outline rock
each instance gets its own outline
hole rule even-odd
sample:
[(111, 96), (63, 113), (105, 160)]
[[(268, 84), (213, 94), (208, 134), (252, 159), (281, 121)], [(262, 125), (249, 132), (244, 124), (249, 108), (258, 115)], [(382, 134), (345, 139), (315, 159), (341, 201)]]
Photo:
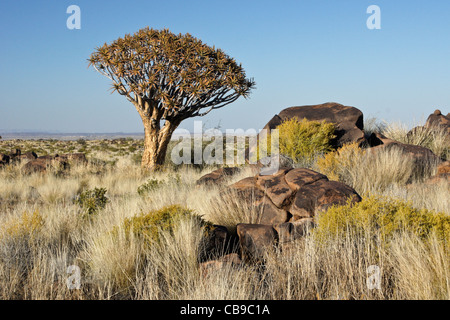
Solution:
[(221, 270), (227, 267), (238, 267), (242, 265), (242, 261), (237, 253), (231, 253), (216, 259), (218, 260), (213, 260), (201, 263), (200, 266), (200, 272), (203, 277), (205, 277), (210, 274)]
[(450, 160), (449, 160), (440, 164), (437, 168), (437, 175), (445, 174), (450, 173)]
[(223, 192), (220, 196), (229, 196), (230, 194), (234, 197), (241, 200), (242, 205), (250, 206), (257, 209), (260, 216), (259, 224), (270, 224), (270, 225), (296, 221), (305, 218), (312, 218), (319, 212), (324, 211), (332, 205), (342, 205), (347, 203), (347, 201), (356, 202), (361, 201), (361, 198), (354, 189), (342, 183), (334, 181), (329, 181), (327, 177), (319, 173), (309, 169), (300, 168), (296, 169), (282, 168), (275, 174), (271, 176), (258, 175), (246, 178), (235, 183), (228, 187), (228, 192)]
[(221, 193), (221, 196), (226, 197), (230, 197), (235, 199), (239, 199), (243, 206), (251, 207), (258, 216), (258, 223), (265, 224), (269, 224), (285, 222), (288, 217), (287, 212), (275, 206), (268, 196), (257, 186), (257, 179), (254, 177), (249, 177), (239, 181), (232, 185)]
[(284, 121), (295, 117), (301, 120), (305, 118), (311, 121), (326, 121), (335, 124), (336, 128), (335, 133), (337, 137), (334, 143), (337, 148), (347, 143), (356, 142), (362, 143), (364, 141), (363, 122), (363, 113), (357, 108), (346, 106), (334, 102), (324, 103), (325, 104), (292, 107), (282, 110), (279, 114), (273, 117), (264, 127), (264, 129), (274, 129)]
[(276, 245), (277, 239), (277, 234), (275, 230), (271, 225), (251, 224), (237, 224), (237, 234), (238, 234), (242, 257), (246, 261), (256, 261), (260, 260), (264, 257), (264, 253), (268, 250), (272, 249)]
[(229, 234), (227, 228), (223, 226), (215, 225), (209, 230), (208, 229), (207, 235), (204, 239), (201, 246), (199, 257), (199, 261), (202, 262), (209, 260), (215, 257), (225, 255), (223, 254), (229, 250)]
[(442, 127), (446, 128), (448, 134), (450, 134), (450, 113), (445, 116), (442, 114), (440, 110), (436, 110), (435, 112), (428, 117), (426, 123), (425, 122), (425, 127), (430, 128)]
[(426, 184), (439, 184), (445, 182), (450, 183), (450, 161), (445, 161), (438, 166), (436, 175), (433, 176), (429, 178), (426, 182)]
[(226, 180), (240, 172), (240, 168), (236, 167), (225, 167), (212, 171), (211, 173), (204, 175), (196, 181), (197, 186), (198, 185), (222, 185)]
[(300, 170), (292, 170), (286, 173), (285, 179), (290, 188), (297, 191), (302, 187), (309, 184), (312, 184), (320, 180), (329, 180), (326, 176), (322, 174), (309, 169), (304, 168)]
[(39, 173), (43, 173), (47, 172), (49, 168), (55, 168), (59, 171), (62, 171), (68, 169), (69, 165), (67, 162), (57, 156), (54, 157), (50, 156), (42, 156), (44, 157), (39, 157), (26, 163), (22, 168), (22, 172), (25, 174)]
[(325, 211), (330, 207), (334, 205), (345, 205), (349, 200), (352, 202), (357, 202), (361, 201), (361, 198), (354, 189), (340, 182), (322, 179), (302, 187), (298, 190), (290, 208), (290, 212), (292, 216), (292, 222), (304, 218), (313, 218), (317, 213)]
[(59, 155), (59, 158), (67, 162), (74, 164), (79, 164), (83, 165), (88, 163), (86, 156), (84, 153), (72, 153), (70, 154), (65, 154)]
[(6, 165), (10, 163), (10, 156), (5, 154), (0, 154), (0, 164), (2, 165)]
[(441, 162), (441, 159), (433, 153), (430, 149), (420, 146), (416, 145), (406, 144), (387, 138), (383, 135), (379, 133), (373, 133), (368, 140), (370, 147), (371, 145), (370, 151), (375, 152), (384, 148), (397, 148), (404, 152), (407, 155), (411, 156), (414, 160), (416, 165), (420, 167), (429, 166), (429, 164), (437, 164)]
[(287, 222), (273, 225), (274, 229), (277, 231), (279, 244), (283, 244), (294, 241), (303, 237), (311, 230), (314, 228), (315, 224), (312, 218), (305, 219), (299, 220), (292, 222)]
[(443, 173), (445, 174), (436, 175), (432, 177), (431, 177), (424, 183), (431, 185), (443, 183), (450, 183), (450, 173)]
[(18, 160), (23, 161), (28, 161), (37, 159), (38, 157), (36, 153), (32, 151), (33, 152), (27, 152), (17, 157)]
[(17, 160), (21, 155), (21, 150), (19, 149), (15, 149), (13, 153), (12, 151), (9, 156), (10, 157), (10, 161), (12, 162)]
[(275, 206), (281, 208), (289, 202), (294, 192), (291, 190), (284, 177), (288, 169), (283, 169), (278, 171), (275, 175), (267, 175), (259, 176), (255, 184), (259, 187), (259, 189), (263, 190), (268, 197)]

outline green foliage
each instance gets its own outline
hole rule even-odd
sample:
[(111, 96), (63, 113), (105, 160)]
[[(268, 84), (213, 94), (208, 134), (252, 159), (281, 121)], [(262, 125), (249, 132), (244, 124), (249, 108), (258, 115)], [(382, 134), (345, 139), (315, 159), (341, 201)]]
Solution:
[[(146, 240), (150, 244), (153, 242), (158, 242), (161, 230), (172, 233), (177, 224), (184, 219), (192, 219), (199, 223), (206, 230), (210, 229), (212, 225), (205, 221), (191, 210), (177, 205), (164, 207), (158, 210), (151, 211), (145, 214), (144, 213), (130, 218), (125, 219), (122, 225), (123, 230), (127, 238), (128, 238), (132, 235), (136, 237), (140, 237)], [(117, 234), (118, 230), (117, 226), (112, 230), (113, 234)]]
[[(317, 154), (329, 152), (332, 149), (331, 142), (336, 136), (334, 134), (335, 128), (334, 124), (323, 121), (310, 121), (306, 119), (299, 120), (296, 118), (292, 118), (284, 121), (277, 128), (279, 131), (279, 143), (280, 153), (289, 157), (297, 163), (304, 161), (312, 161)], [(271, 146), (270, 135), (267, 139), (268, 150), (268, 154), (270, 154)]]
[(335, 237), (354, 237), (371, 235), (378, 238), (384, 245), (398, 233), (407, 232), (412, 233), (424, 240), (433, 234), (441, 241), (448, 244), (450, 240), (450, 216), (444, 213), (439, 213), (425, 209), (416, 209), (410, 203), (399, 200), (393, 200), (383, 199), (376, 197), (367, 197), (359, 203), (333, 207), (317, 217), (317, 227), (313, 232), (320, 239), (329, 239)]
[(86, 190), (82, 192), (76, 197), (75, 202), (77, 204), (84, 210), (86, 214), (90, 215), (94, 214), (103, 209), (104, 209), (109, 200), (106, 196), (107, 188), (97, 188), (97, 187), (91, 190)]
[(165, 183), (156, 179), (151, 179), (146, 182), (138, 187), (137, 191), (139, 195), (143, 197), (147, 195), (148, 193), (157, 189), (162, 185)]

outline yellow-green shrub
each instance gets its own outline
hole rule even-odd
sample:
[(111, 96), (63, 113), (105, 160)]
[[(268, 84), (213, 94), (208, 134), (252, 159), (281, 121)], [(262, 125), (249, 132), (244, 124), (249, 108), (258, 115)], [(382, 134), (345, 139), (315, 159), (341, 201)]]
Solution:
[(5, 230), (7, 235), (14, 237), (27, 236), (34, 237), (42, 228), (44, 224), (44, 219), (37, 210), (32, 213), (24, 212), (20, 217), (12, 219), (5, 224)]
[(424, 240), (428, 238), (431, 234), (435, 234), (440, 240), (447, 244), (450, 242), (450, 216), (444, 213), (439, 213), (425, 209), (415, 209), (410, 203), (399, 200), (386, 199), (375, 197), (367, 197), (360, 202), (355, 204), (349, 204), (342, 206), (335, 206), (317, 217), (317, 227), (313, 233), (321, 239), (325, 239), (330, 237), (349, 236), (363, 236), (378, 237), (382, 243), (387, 243), (395, 234), (405, 232), (412, 233)]
[[(279, 146), (281, 154), (288, 156), (298, 163), (305, 160), (309, 161), (313, 159), (315, 155), (322, 153), (328, 152), (332, 149), (331, 140), (336, 137), (334, 134), (335, 128), (334, 124), (323, 121), (310, 121), (306, 119), (299, 120), (295, 117), (284, 121), (276, 128), (279, 130)], [(263, 146), (267, 145), (268, 154), (271, 154), (271, 145), (270, 136), (268, 136), (265, 144), (263, 141)]]
[[(202, 226), (209, 229), (212, 225), (205, 221), (191, 210), (177, 205), (163, 207), (163, 208), (138, 215), (124, 220), (122, 227), (126, 237), (130, 237), (132, 235), (139, 238), (143, 238), (150, 243), (159, 241), (160, 230), (167, 231), (172, 233), (177, 223), (184, 219), (192, 219), (198, 222)], [(118, 229), (116, 226), (113, 231), (114, 233), (118, 233)]]

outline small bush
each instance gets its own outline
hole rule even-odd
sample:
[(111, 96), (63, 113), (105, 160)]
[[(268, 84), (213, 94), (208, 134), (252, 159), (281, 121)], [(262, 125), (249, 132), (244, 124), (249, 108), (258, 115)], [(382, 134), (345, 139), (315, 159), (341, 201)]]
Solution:
[(91, 190), (86, 190), (80, 193), (77, 197), (75, 201), (85, 212), (86, 214), (91, 215), (96, 213), (102, 209), (104, 209), (109, 200), (105, 195), (107, 191), (106, 188), (95, 188)]
[[(307, 161), (312, 161), (317, 154), (325, 153), (332, 150), (331, 141), (336, 137), (334, 134), (335, 128), (334, 124), (323, 121), (310, 121), (306, 119), (300, 120), (294, 118), (286, 120), (276, 128), (279, 130), (279, 143), (280, 153), (289, 157), (297, 163)], [(267, 146), (268, 154), (271, 154), (271, 144), (270, 137), (269, 135), (266, 142)]]
[(156, 190), (161, 187), (164, 183), (163, 182), (156, 179), (151, 179), (146, 182), (138, 187), (137, 191), (140, 196), (142, 197), (146, 196), (149, 192)]
[[(185, 219), (190, 220), (188, 219), (196, 220), (199, 224), (207, 229), (211, 228), (212, 224), (203, 220), (200, 216), (194, 214), (192, 210), (176, 205), (168, 206), (145, 214), (141, 214), (130, 218), (125, 219), (122, 225), (126, 237), (128, 238), (132, 235), (139, 238), (144, 238), (147, 243), (159, 242), (160, 231), (168, 232), (172, 234), (174, 229), (179, 221)], [(117, 234), (119, 228), (115, 227), (112, 233)]]
[(40, 231), (44, 224), (44, 219), (37, 210), (32, 213), (24, 212), (19, 218), (13, 219), (5, 224), (5, 228), (6, 234), (12, 237), (16, 237), (27, 236), (33, 237)]
[(385, 244), (397, 234), (400, 234), (405, 232), (413, 234), (425, 240), (434, 233), (440, 241), (448, 244), (450, 240), (450, 217), (444, 213), (439, 213), (425, 209), (416, 209), (410, 203), (399, 200), (392, 200), (375, 197), (368, 197), (358, 203), (332, 207), (324, 213), (319, 215), (317, 219), (317, 228), (313, 231), (315, 235), (322, 239), (344, 236), (344, 237), (363, 236), (371, 235)]

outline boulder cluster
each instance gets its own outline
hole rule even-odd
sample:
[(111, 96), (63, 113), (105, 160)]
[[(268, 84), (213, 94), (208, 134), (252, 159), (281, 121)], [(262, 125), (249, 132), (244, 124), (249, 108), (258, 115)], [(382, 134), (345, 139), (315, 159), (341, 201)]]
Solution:
[[(250, 205), (257, 214), (257, 223), (241, 223), (236, 226), (240, 254), (231, 253), (213, 261), (202, 262), (202, 270), (206, 272), (212, 268), (221, 268), (225, 265), (236, 265), (246, 261), (259, 261), (267, 249), (278, 245), (282, 249), (289, 248), (289, 244), (305, 235), (314, 225), (316, 216), (331, 206), (358, 202), (362, 199), (352, 187), (336, 181), (330, 181), (325, 175), (306, 168), (294, 168), (282, 155), (281, 168), (275, 173), (270, 175), (258, 174), (242, 179), (230, 185), (226, 185), (230, 178), (242, 172), (238, 167), (222, 168), (215, 170), (199, 179), (197, 185), (207, 186), (216, 185), (221, 187), (219, 199), (233, 199), (237, 202)], [(432, 163), (438, 164), (437, 174), (427, 182), (434, 183), (444, 179), (450, 182), (450, 161), (444, 161), (427, 148), (392, 140), (377, 132), (372, 133), (369, 137), (364, 131), (362, 112), (356, 108), (334, 103), (327, 103), (318, 105), (286, 108), (276, 115), (266, 124), (265, 129), (274, 129), (284, 121), (293, 118), (322, 121), (334, 123), (336, 127), (336, 138), (333, 143), (336, 149), (347, 143), (357, 142), (360, 147), (369, 148), (373, 153), (385, 148), (398, 147), (407, 156), (412, 157), (416, 166)], [(432, 130), (444, 128), (450, 135), (450, 115), (445, 116), (437, 109), (427, 120), (424, 128)], [(259, 173), (262, 166), (262, 161), (255, 166)], [(230, 235), (223, 235), (223, 245)], [(221, 233), (227, 232), (221, 227)], [(415, 128), (411, 130), (419, 130), (422, 128)]]
[(30, 152), (22, 153), (20, 149), (16, 149), (9, 154), (0, 154), (0, 168), (7, 165), (17, 163), (21, 163), (21, 169), (23, 174), (42, 173), (47, 172), (51, 168), (55, 168), (59, 171), (67, 170), (69, 167), (69, 163), (77, 163), (84, 164), (88, 162), (84, 153), (57, 154), (53, 155), (38, 156), (35, 152)]

